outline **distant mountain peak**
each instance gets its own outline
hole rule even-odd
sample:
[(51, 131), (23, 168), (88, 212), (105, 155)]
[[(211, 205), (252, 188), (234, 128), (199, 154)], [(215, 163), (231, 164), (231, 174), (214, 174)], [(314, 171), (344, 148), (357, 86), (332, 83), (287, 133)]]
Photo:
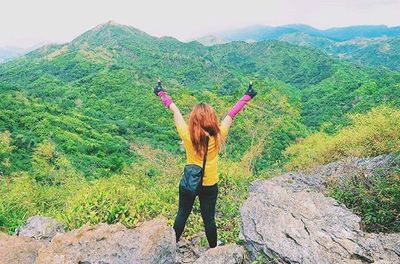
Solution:
[(195, 40), (205, 46), (210, 46), (220, 44), (224, 44), (229, 42), (227, 41), (221, 37), (218, 37), (214, 35), (208, 35), (197, 39)]
[(111, 20), (104, 23), (98, 25), (88, 31), (88, 32), (93, 31), (99, 31), (104, 29), (115, 28), (123, 28), (127, 27), (127, 26), (120, 24), (113, 20)]
[(115, 25), (121, 25), (114, 20), (110, 20), (108, 21), (104, 24)]
[(87, 31), (73, 40), (72, 43), (77, 44), (84, 42), (94, 43), (101, 44), (112, 42), (118, 42), (119, 40), (131, 38), (133, 42), (133, 40), (138, 40), (145, 41), (152, 40), (156, 37), (154, 37), (134, 27), (120, 24), (112, 20), (111, 20), (99, 25)]

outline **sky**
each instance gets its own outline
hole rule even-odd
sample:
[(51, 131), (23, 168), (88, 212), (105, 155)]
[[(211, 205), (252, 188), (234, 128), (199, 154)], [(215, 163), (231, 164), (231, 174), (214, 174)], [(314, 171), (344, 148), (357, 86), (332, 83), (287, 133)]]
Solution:
[(390, 26), (400, 26), (400, 0), (199, 0), (195, 1), (191, 0), (113, 0), (109, 1), (99, 0), (0, 0), (0, 46), (16, 46), (26, 48), (43, 43), (62, 43), (70, 41), (74, 38), (97, 25), (112, 20), (118, 23), (132, 26), (156, 36), (172, 36), (184, 41), (216, 32), (235, 29), (257, 24), (274, 26), (297, 23), (307, 24), (322, 29), (352, 25), (369, 24), (384, 24)]

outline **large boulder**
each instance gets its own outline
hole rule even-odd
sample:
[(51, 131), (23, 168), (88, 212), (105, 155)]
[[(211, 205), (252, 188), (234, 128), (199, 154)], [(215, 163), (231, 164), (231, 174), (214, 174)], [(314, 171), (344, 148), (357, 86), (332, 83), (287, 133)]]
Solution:
[(264, 181), (258, 180), (252, 184), (249, 196), (241, 208), (241, 231), (240, 236), (248, 250), (252, 260), (261, 255), (267, 259), (279, 263), (400, 263), (400, 234), (372, 234), (364, 232), (360, 229), (360, 218), (331, 198), (324, 196), (323, 192), (328, 181), (345, 177), (355, 173), (371, 174), (375, 171), (392, 171), (399, 164), (390, 156), (382, 156), (374, 159), (350, 159), (346, 161), (327, 165), (308, 173), (290, 173)]
[(46, 245), (46, 242), (42, 241), (38, 241), (32, 238), (11, 236), (0, 232), (0, 264), (33, 264), (38, 256), (38, 252), (40, 248)]
[(243, 247), (237, 245), (231, 244), (232, 245), (227, 245), (214, 248), (208, 250), (204, 253), (196, 260), (195, 264), (202, 264), (206, 263), (211, 264), (242, 264), (246, 263), (246, 253)]
[(16, 231), (16, 235), (21, 236), (34, 238), (38, 240), (46, 240), (50, 241), (57, 233), (64, 233), (65, 231), (63, 225), (59, 223), (55, 220), (51, 218), (40, 216), (31, 216), (27, 221), (26, 225), (17, 229)]
[(133, 229), (128, 229), (120, 224), (109, 225), (105, 224), (100, 224), (93, 227), (85, 226), (79, 229), (63, 234), (57, 234), (52, 240), (48, 247), (39, 250), (39, 254), (36, 260), (36, 264), (60, 263), (64, 264), (75, 263), (111, 263), (115, 264), (136, 263), (175, 263), (176, 251), (175, 235), (173, 229), (167, 226), (165, 219), (157, 219), (144, 223), (140, 227)]

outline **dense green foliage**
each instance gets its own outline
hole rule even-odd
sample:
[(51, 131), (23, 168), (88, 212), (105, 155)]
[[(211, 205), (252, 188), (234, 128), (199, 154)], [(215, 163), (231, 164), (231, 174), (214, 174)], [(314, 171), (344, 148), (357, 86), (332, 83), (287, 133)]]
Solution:
[[(278, 170), (292, 157), (283, 155), (286, 148), (319, 130), (326, 138), (350, 123), (347, 114), (352, 113), (354, 117), (367, 118), (354, 113), (364, 113), (381, 104), (390, 106), (371, 111), (372, 115), (391, 115), (388, 122), (395, 131), (400, 103), (400, 74), (382, 69), (375, 70), (340, 62), (316, 50), (275, 41), (253, 43), (237, 42), (208, 47), (195, 42), (183, 43), (171, 38), (155, 38), (133, 28), (108, 23), (85, 33), (68, 44), (47, 46), (0, 66), (0, 195), (0, 227), (10, 233), (28, 217), (34, 214), (48, 215), (63, 221), (70, 229), (86, 223), (121, 222), (129, 226), (161, 214), (172, 221), (178, 204), (176, 186), (180, 176), (184, 156), (171, 115), (151, 92), (157, 77), (161, 77), (165, 87), (185, 116), (196, 102), (205, 101), (210, 103), (222, 118), (235, 101), (241, 97), (249, 80), (253, 80), (258, 94), (236, 118), (222, 153), (220, 168), (220, 197), (218, 207), (218, 221), (221, 237), (228, 241), (236, 241), (239, 227), (239, 206), (246, 196), (249, 182), (257, 177), (268, 177), (271, 170)], [(203, 229), (197, 204), (186, 234), (192, 235)], [(328, 160), (308, 162), (299, 157), (301, 166), (313, 165)], [(312, 141), (314, 134), (288, 152)], [(387, 148), (384, 152), (398, 149), (396, 145)], [(336, 155), (326, 158), (333, 160), (342, 156)], [(313, 154), (316, 148), (307, 145)], [(348, 151), (345, 155), (358, 155)]]
[(300, 142), (292, 145), (286, 149), (285, 153), (290, 156), (289, 161), (285, 166), (289, 169), (303, 169), (315, 166), (320, 164), (324, 164), (350, 156), (363, 157), (371, 157), (400, 151), (400, 110), (384, 106), (375, 108), (366, 114), (353, 114), (349, 116), (350, 121), (350, 125), (340, 130), (335, 135), (330, 135), (324, 132), (315, 133)]
[(339, 186), (333, 186), (330, 192), (331, 196), (348, 207), (361, 216), (364, 227), (367, 231), (376, 232), (400, 232), (400, 172), (398, 172), (393, 175), (383, 176), (377, 176), (366, 178), (361, 175), (356, 175)]
[[(75, 228), (87, 223), (95, 224), (100, 222), (113, 223), (120, 222), (130, 227), (134, 226), (140, 222), (162, 215), (172, 224), (177, 208), (177, 187), (184, 162), (179, 158), (175, 158), (164, 151), (155, 150), (147, 146), (137, 145), (133, 146), (138, 156), (137, 162), (133, 163), (118, 174), (111, 177), (88, 181), (75, 172), (68, 162), (60, 153), (54, 153), (54, 145), (47, 142), (38, 147), (33, 157), (35, 165), (40, 165), (41, 170), (34, 173), (22, 173), (9, 178), (0, 178), (0, 191), (2, 195), (0, 202), (0, 225), (5, 232), (13, 232), (15, 228), (23, 224), (27, 217), (37, 214), (49, 216), (65, 223), (68, 228)], [(217, 209), (217, 219), (220, 239), (232, 242), (238, 240), (240, 218), (239, 213), (239, 207), (244, 201), (248, 192), (249, 183), (254, 179), (247, 166), (248, 162), (246, 158), (233, 162), (229, 161), (223, 158), (220, 165), (221, 169), (219, 188), (219, 197)], [(199, 204), (196, 201), (192, 216), (189, 219), (185, 235), (189, 237), (198, 233), (203, 230)], [(55, 155), (59, 156), (56, 160), (52, 159)], [(264, 174), (259, 177), (268, 177)], [(163, 164), (169, 164), (168, 168)]]

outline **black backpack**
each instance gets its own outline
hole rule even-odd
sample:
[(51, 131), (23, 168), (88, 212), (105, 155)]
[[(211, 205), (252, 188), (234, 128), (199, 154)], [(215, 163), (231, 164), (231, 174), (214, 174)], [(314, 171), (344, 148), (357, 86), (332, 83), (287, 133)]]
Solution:
[(201, 167), (195, 164), (189, 164), (185, 165), (183, 174), (180, 183), (180, 188), (188, 192), (194, 196), (197, 195), (202, 185), (204, 174), (207, 156), (208, 149), (209, 137), (207, 137), (206, 142), (206, 151), (203, 158), (203, 166)]

